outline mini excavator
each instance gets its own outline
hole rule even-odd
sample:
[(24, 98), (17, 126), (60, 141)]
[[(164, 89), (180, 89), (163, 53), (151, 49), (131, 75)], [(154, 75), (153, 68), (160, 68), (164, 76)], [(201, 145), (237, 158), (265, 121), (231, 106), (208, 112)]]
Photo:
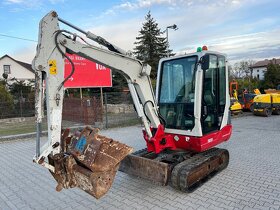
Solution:
[[(191, 191), (209, 177), (227, 167), (229, 160), (229, 151), (215, 147), (230, 138), (232, 131), (230, 120), (230, 105), (228, 73), (226, 55), (217, 52), (207, 51), (207, 47), (199, 48), (197, 52), (178, 56), (164, 58), (159, 61), (156, 94), (154, 94), (149, 75), (151, 70), (150, 66), (135, 58), (129, 53), (104, 39), (90, 32), (87, 32), (60, 18), (55, 11), (51, 11), (40, 21), (38, 42), (36, 55), (32, 63), (36, 80), (35, 102), (37, 129), (35, 162), (49, 170), (57, 182), (57, 191), (67, 188), (78, 187), (96, 198), (102, 197), (110, 188), (118, 170), (130, 174), (157, 182), (165, 185), (169, 184), (180, 191)], [(143, 125), (143, 136), (147, 146), (142, 150), (132, 153), (132, 148), (116, 140), (100, 135), (98, 129), (87, 126), (77, 135), (72, 135), (68, 129), (61, 131), (63, 101), (64, 95), (64, 83), (75, 73), (75, 66), (67, 54), (75, 54), (100, 64), (120, 73), (125, 77), (138, 115)], [(44, 116), (44, 101), (47, 107), (48, 137), (47, 142), (41, 146), (40, 132), (42, 120)], [(64, 63), (66, 58), (71, 63), (72, 69), (70, 75), (64, 75)], [(62, 24), (79, 32), (79, 34), (59, 28)], [(99, 45), (92, 45), (89, 41), (94, 42)]]

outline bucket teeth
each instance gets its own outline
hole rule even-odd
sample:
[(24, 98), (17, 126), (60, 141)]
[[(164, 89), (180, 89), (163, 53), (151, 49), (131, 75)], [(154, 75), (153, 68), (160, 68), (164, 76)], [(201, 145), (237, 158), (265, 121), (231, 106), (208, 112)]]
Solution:
[[(106, 194), (112, 185), (120, 163), (126, 156), (132, 152), (132, 148), (122, 143), (98, 134), (99, 130), (86, 127), (80, 134), (78, 138), (72, 137), (70, 143), (67, 135), (63, 135), (62, 143), (66, 149), (66, 153), (63, 152), (54, 156), (49, 155), (49, 162), (55, 166), (55, 172), (51, 174), (53, 175), (58, 184), (56, 189), (59, 191), (65, 188), (79, 187), (80, 188), (96, 198), (99, 198)], [(66, 138), (68, 142), (64, 142)]]

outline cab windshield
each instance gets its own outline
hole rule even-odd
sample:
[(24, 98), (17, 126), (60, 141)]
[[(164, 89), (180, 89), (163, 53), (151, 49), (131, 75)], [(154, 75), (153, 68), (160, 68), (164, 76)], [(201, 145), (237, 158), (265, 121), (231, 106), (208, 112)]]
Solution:
[(190, 57), (185, 57), (167, 61), (163, 62), (161, 70), (160, 86), (159, 95), (159, 107), (160, 113), (164, 119), (166, 123), (165, 128), (182, 129), (192, 129), (194, 126), (194, 103), (195, 81), (195, 73), (197, 60), (197, 56), (192, 56)]

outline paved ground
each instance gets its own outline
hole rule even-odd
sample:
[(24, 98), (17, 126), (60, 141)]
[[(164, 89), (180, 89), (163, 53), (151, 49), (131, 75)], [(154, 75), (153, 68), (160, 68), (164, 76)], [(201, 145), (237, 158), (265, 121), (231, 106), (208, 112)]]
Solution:
[[(273, 116), (269, 118), (250, 116), (233, 119), (234, 132), (230, 141), (220, 146), (230, 150), (230, 163), (228, 168), (214, 177), (194, 192), (190, 194), (181, 193), (168, 186), (166, 187), (159, 186), (151, 182), (134, 177), (118, 172), (113, 186), (109, 193), (99, 200), (97, 200), (78, 189), (63, 190), (59, 193), (55, 191), (55, 182), (47, 170), (32, 163), (32, 159), (35, 149), (35, 143), (33, 139), (6, 142), (0, 143), (0, 209), (80, 209), (171, 209), (280, 209), (280, 116)], [(142, 140), (140, 127), (135, 126), (124, 128), (107, 130), (101, 133), (122, 141), (139, 149), (144, 148), (144, 140)]]

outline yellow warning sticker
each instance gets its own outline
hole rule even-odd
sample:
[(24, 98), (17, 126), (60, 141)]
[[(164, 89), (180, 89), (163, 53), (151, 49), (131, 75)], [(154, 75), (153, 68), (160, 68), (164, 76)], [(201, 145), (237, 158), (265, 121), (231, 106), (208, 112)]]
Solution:
[(50, 74), (55, 75), (57, 74), (57, 71), (56, 60), (49, 60), (49, 70)]

